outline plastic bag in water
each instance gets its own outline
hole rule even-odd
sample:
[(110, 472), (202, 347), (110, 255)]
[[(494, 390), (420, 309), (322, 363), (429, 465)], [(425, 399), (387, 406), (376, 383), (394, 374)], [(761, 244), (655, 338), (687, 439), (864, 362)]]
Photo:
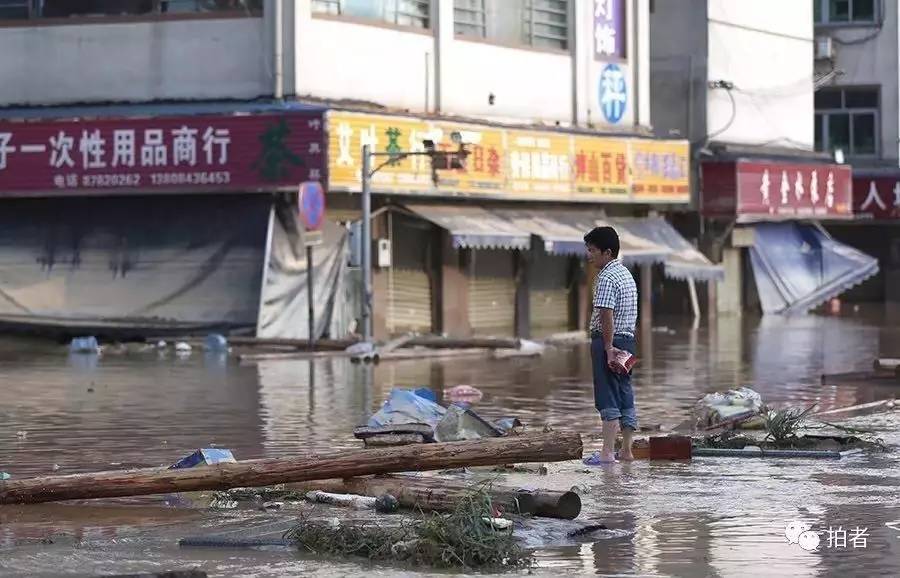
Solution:
[(373, 427), (402, 424), (419, 423), (427, 424), (433, 427), (439, 422), (446, 412), (443, 407), (434, 402), (417, 395), (412, 391), (400, 389), (393, 389), (390, 393), (382, 408), (369, 419), (367, 425)]
[(70, 352), (78, 354), (95, 354), (99, 352), (100, 348), (96, 337), (92, 336), (83, 337), (73, 338), (70, 345)]

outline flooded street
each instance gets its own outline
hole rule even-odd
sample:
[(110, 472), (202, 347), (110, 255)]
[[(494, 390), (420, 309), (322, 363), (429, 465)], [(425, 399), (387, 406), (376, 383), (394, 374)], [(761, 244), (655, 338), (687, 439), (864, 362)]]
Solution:
[[(194, 449), (212, 446), (230, 448), (239, 460), (359, 446), (350, 431), (378, 408), (392, 387), (473, 385), (485, 393), (478, 412), (487, 417), (515, 416), (532, 426), (581, 431), (590, 450), (598, 447), (599, 419), (593, 407), (588, 351), (582, 346), (553, 349), (538, 359), (385, 362), (372, 370), (343, 359), (246, 363), (198, 352), (186, 359), (149, 354), (95, 358), (68, 355), (64, 349), (27, 341), (8, 341), (0, 345), (0, 369), (5, 394), (0, 409), (0, 469), (18, 477), (169, 464)], [(695, 459), (692, 463), (640, 462), (583, 472), (580, 464), (554, 464), (540, 483), (556, 490), (582, 486), (582, 520), (606, 524), (612, 531), (579, 544), (559, 536), (559, 545), (538, 550), (536, 572), (614, 575), (743, 576), (754, 574), (817, 576), (900, 574), (900, 532), (887, 524), (900, 528), (900, 469), (895, 452), (825, 460)], [(896, 387), (821, 385), (819, 375), (870, 369), (874, 356), (900, 356), (900, 329), (895, 321), (874, 315), (851, 318), (814, 317), (720, 320), (715, 329), (670, 323), (641, 344), (641, 364), (635, 379), (641, 425), (670, 427), (685, 419), (695, 401), (707, 392), (749, 385), (773, 406), (819, 404), (821, 410), (894, 397)], [(0, 507), (0, 575), (92, 575), (198, 567), (215, 576), (404, 575), (408, 572), (385, 566), (317, 560), (282, 551), (178, 548), (179, 537), (276, 519), (260, 512), (210, 511), (168, 496), (104, 501), (90, 504)], [(806, 521), (816, 530), (867, 528), (867, 544), (808, 553), (784, 539), (784, 525), (793, 520)], [(896, 412), (852, 420), (853, 425), (875, 428), (888, 445), (900, 445), (900, 417)], [(40, 543), (54, 534), (53, 544)]]

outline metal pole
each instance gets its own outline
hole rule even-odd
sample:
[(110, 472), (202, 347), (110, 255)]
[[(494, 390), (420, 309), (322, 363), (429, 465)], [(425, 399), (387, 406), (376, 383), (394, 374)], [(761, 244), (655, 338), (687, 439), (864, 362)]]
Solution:
[(372, 323), (372, 258), (371, 251), (372, 247), (371, 222), (371, 193), (370, 189), (371, 157), (370, 144), (362, 147), (362, 220), (361, 229), (363, 289), (362, 314), (363, 336), (364, 342), (371, 342), (373, 336)]
[(307, 265), (307, 281), (308, 303), (308, 342), (309, 350), (313, 351), (316, 337), (315, 332), (314, 303), (314, 282), (313, 249), (313, 245), (307, 245), (306, 249)]
[(694, 328), (698, 328), (701, 317), (698, 295), (695, 280), (693, 279), (688, 279), (688, 283), (690, 299), (694, 320)]
[(282, 100), (284, 95), (284, 55), (283, 24), (284, 20), (283, 13), (283, 0), (275, 0), (274, 21), (274, 89), (273, 91), (275, 100)]

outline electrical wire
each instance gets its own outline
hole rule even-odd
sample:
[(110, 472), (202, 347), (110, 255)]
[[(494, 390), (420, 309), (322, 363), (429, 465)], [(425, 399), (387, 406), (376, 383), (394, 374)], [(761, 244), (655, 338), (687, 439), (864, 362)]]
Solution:
[(733, 89), (726, 88), (725, 91), (731, 103), (731, 116), (725, 125), (721, 128), (713, 132), (708, 134), (704, 137), (691, 143), (693, 145), (709, 142), (713, 138), (726, 132), (733, 124), (736, 118), (737, 110), (736, 102), (731, 91)]

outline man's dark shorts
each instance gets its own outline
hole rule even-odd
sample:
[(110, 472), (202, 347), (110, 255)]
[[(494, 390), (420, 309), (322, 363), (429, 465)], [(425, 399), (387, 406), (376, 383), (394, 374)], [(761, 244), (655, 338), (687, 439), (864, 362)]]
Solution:
[[(621, 427), (637, 430), (637, 423), (634, 396), (630, 374), (618, 374), (609, 369), (604, 345), (601, 337), (594, 337), (591, 343), (595, 404), (603, 421), (621, 420)], [(612, 346), (635, 354), (636, 343), (634, 337), (615, 335)]]

